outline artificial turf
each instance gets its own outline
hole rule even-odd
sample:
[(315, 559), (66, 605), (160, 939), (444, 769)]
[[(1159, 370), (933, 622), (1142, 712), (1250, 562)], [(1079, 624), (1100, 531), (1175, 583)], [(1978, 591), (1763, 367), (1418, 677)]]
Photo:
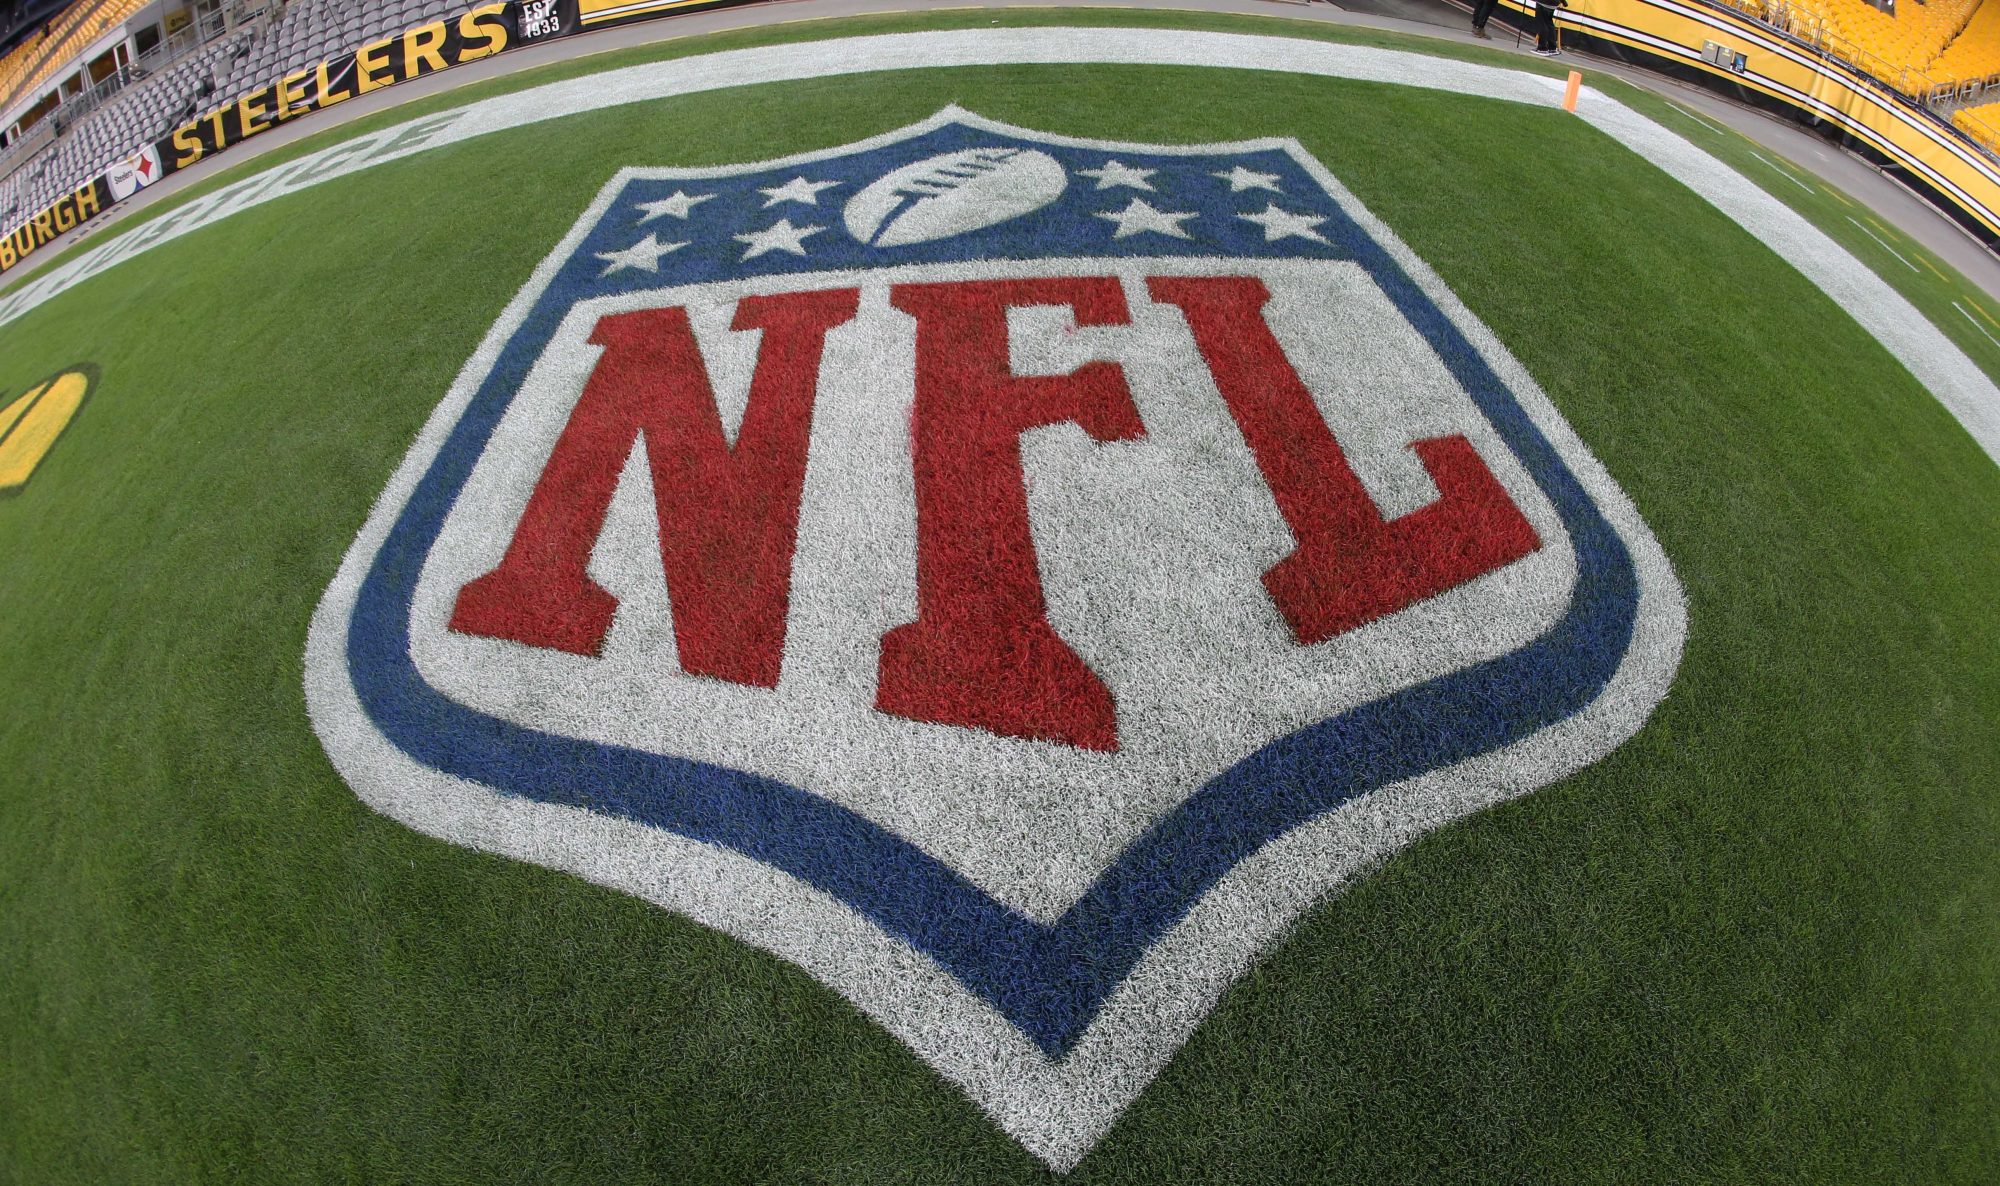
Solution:
[(299, 681), (307, 618), (377, 492), (500, 307), (618, 166), (727, 164), (844, 143), (921, 119), (948, 102), (1048, 132), (1167, 143), (1293, 134), (1413, 247), (1518, 356), (1645, 514), (1690, 596), (1690, 631), (1677, 683), (1644, 732), (1589, 771), (1429, 836), (1307, 919), (1241, 983), (1071, 1179), (1082, 1182), (1782, 1180), (1976, 1182), (2000, 1160), (1999, 680), (1992, 592), (2000, 586), (2000, 471), (1924, 390), (1827, 298), (1699, 198), (1564, 114), (1379, 84), (1184, 69), (1019, 67), (854, 76), (631, 105), (485, 137), (320, 185), (164, 244), (0, 328), (0, 394), (87, 360), (102, 376), (83, 413), (28, 486), (0, 511), (0, 1176), (26, 1182), (345, 1180), (1008, 1182), (1052, 1177), (895, 1041), (798, 969), (650, 906), (552, 872), (437, 843), (367, 810), (331, 770), (305, 720)]

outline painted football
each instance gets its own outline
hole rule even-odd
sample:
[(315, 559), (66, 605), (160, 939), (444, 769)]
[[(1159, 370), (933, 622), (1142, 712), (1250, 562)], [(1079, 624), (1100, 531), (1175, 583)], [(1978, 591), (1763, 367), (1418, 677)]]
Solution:
[(938, 240), (974, 231), (1035, 211), (1057, 200), (1068, 184), (1064, 168), (1050, 155), (1029, 148), (983, 147), (942, 154), (890, 171), (855, 195), (844, 209), (846, 229), (860, 242), (880, 247), (902, 246)]

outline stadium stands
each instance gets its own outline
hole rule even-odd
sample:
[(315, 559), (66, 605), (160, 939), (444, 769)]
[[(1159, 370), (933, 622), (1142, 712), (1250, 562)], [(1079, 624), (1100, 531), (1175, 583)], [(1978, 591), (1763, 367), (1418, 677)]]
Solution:
[(1886, 10), (1866, 0), (1711, 0), (1858, 70), (1963, 133), (1968, 141), (2000, 160), (2000, 105), (1969, 106), (1982, 90), (2000, 84), (2000, 0), (1885, 0)]
[(2000, 81), (2000, 2), (1982, 4), (1962, 32), (1931, 65), (1927, 72), (1940, 84), (1958, 87), (1977, 83), (1982, 89)]
[(0, 226), (8, 226), (90, 181), (112, 163), (134, 153), (199, 112), (206, 102), (217, 102), (223, 79), (232, 77), (230, 66), (244, 47), (242, 38), (225, 38), (187, 56), (160, 73), (131, 84), (86, 119), (79, 122), (36, 160), (0, 181)]
[[(361, 47), (364, 43), (463, 10), (468, 0), (290, 0), (266, 22), (254, 22), (212, 41), (155, 73), (138, 78), (74, 125), (33, 161), (0, 179), (0, 228), (6, 230), (192, 118), (230, 102), (284, 74)], [(98, 7), (80, 6), (87, 20), (69, 10), (46, 43), (33, 38), (7, 57), (18, 73), (35, 81), (13, 88), (18, 96), (59, 72), (65, 62), (57, 55), (50, 66), (23, 65), (21, 60), (39, 60), (57, 40), (84, 46), (144, 2), (109, 0)]]
[(1961, 108), (1951, 114), (1954, 125), (1995, 154), (2000, 154), (2000, 100), (1983, 104)]
[(1981, 0), (1914, 0), (1897, 6), (1893, 16), (1862, 0), (1789, 0), (1782, 24), (1794, 33), (1911, 94), (1922, 93), (1930, 66), (1971, 20)]
[[(357, 49), (366, 43), (464, 10), (473, 0), (201, 0), (189, 11), (194, 21), (171, 35), (171, 42), (130, 57), (133, 63), (93, 93), (66, 98), (37, 138), (0, 151), (0, 231), (5, 231), (186, 122), (284, 76)], [(1863, 0), (1719, 0), (1745, 14), (1852, 64), (1912, 98), (1931, 105), (1971, 140), (2000, 157), (2000, 103), (1950, 110), (2000, 80), (2000, 0), (1899, 0), (1892, 15)], [(74, 73), (80, 55), (134, 14), (145, 13), (151, 0), (86, 0), (61, 11), (42, 32), (33, 32), (0, 59), (0, 108), (6, 108)], [(149, 12), (131, 25), (155, 19)], [(47, 144), (50, 126), (59, 134)]]
[(47, 41), (46, 35), (38, 31), (29, 34), (23, 43), (0, 60), (0, 94), (12, 95), (21, 89), (20, 84), (30, 71), (34, 61), (38, 60)]
[(96, 4), (79, 4), (60, 14), (45, 35), (37, 34), (0, 60), (0, 108), (9, 107), (18, 99), (58, 76), (93, 42), (147, 4), (151, 0), (104, 0)]

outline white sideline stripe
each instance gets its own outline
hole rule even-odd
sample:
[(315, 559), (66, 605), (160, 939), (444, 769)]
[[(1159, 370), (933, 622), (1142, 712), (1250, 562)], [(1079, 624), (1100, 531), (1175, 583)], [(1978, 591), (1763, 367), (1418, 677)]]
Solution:
[(1690, 108), (1675, 101), (1673, 105), (1689, 117), (1718, 134), (1724, 134), (1725, 130), (1720, 126), (1699, 115)]
[(1760, 153), (1752, 151), (1751, 155), (1801, 188), (1810, 193), (1818, 193), (1813, 187), (1800, 180), (1791, 173)]
[(1875, 234), (1859, 221), (1850, 216), (1847, 220), (1880, 245), (1906, 267), (1913, 271), (1919, 270), (1908, 259), (1903, 256), (1879, 236)]
[(2000, 338), (1997, 338), (1990, 332), (1960, 304), (1954, 300), (1953, 305), (1984, 336), (1997, 347), (2000, 347)]
[(1956, 418), (1992, 460), (2000, 463), (2000, 390), (1978, 366), (1878, 274), (1798, 213), (1738, 172), (1676, 134), (1606, 96), (1579, 114), (1678, 180), (1736, 222), (1817, 285), (1887, 349)]
[[(1549, 107), (1558, 106), (1564, 81), (1509, 69), (1392, 50), (1271, 36), (1139, 29), (1044, 29), (1026, 28), (903, 33), (840, 39), (837, 57), (803, 43), (738, 50), (623, 68), (499, 96), (349, 141), (237, 182), (55, 268), (0, 301), (0, 326), (116, 262), (242, 209), (329, 179), (435, 147), (580, 112), (746, 85), (887, 70), (1016, 64), (1146, 64), (1252, 69), (1391, 83)], [(1900, 294), (1829, 237), (1716, 158), (1594, 88), (1580, 115), (1712, 203), (1831, 295), (1954, 414), (1990, 457), (2000, 462), (2000, 389)]]

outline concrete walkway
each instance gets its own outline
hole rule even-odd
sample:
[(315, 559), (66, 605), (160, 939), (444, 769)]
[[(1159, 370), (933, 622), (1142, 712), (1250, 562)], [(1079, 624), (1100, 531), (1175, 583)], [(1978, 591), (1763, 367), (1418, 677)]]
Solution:
[[(726, 30), (819, 18), (938, 10), (945, 6), (902, 0), (767, 0), (759, 3), (646, 21), (529, 46), (352, 99), (332, 109), (268, 131), (239, 146), (174, 174), (36, 253), (46, 261), (72, 243), (95, 237), (148, 206), (201, 181), (219, 169), (241, 164), (325, 129), (418, 99), (534, 66), (637, 45)], [(1939, 211), (1867, 164), (1786, 121), (1697, 88), (1614, 61), (1574, 52), (1567, 59), (1668, 97), (1706, 119), (1741, 132), (1799, 170), (1818, 177), (1857, 200), (1880, 220), (1911, 235), (2000, 302), (2000, 261)], [(1527, 41), (1517, 49), (1510, 33), (1483, 42), (1473, 39), (1465, 11), (1443, 0), (1341, 0), (1341, 5), (1294, 0), (1123, 0), (1095, 7), (1178, 9), (1281, 17), (1388, 30), (1530, 55)], [(985, 0), (980, 4), (953, 7), (1050, 8), (1049, 0)]]

